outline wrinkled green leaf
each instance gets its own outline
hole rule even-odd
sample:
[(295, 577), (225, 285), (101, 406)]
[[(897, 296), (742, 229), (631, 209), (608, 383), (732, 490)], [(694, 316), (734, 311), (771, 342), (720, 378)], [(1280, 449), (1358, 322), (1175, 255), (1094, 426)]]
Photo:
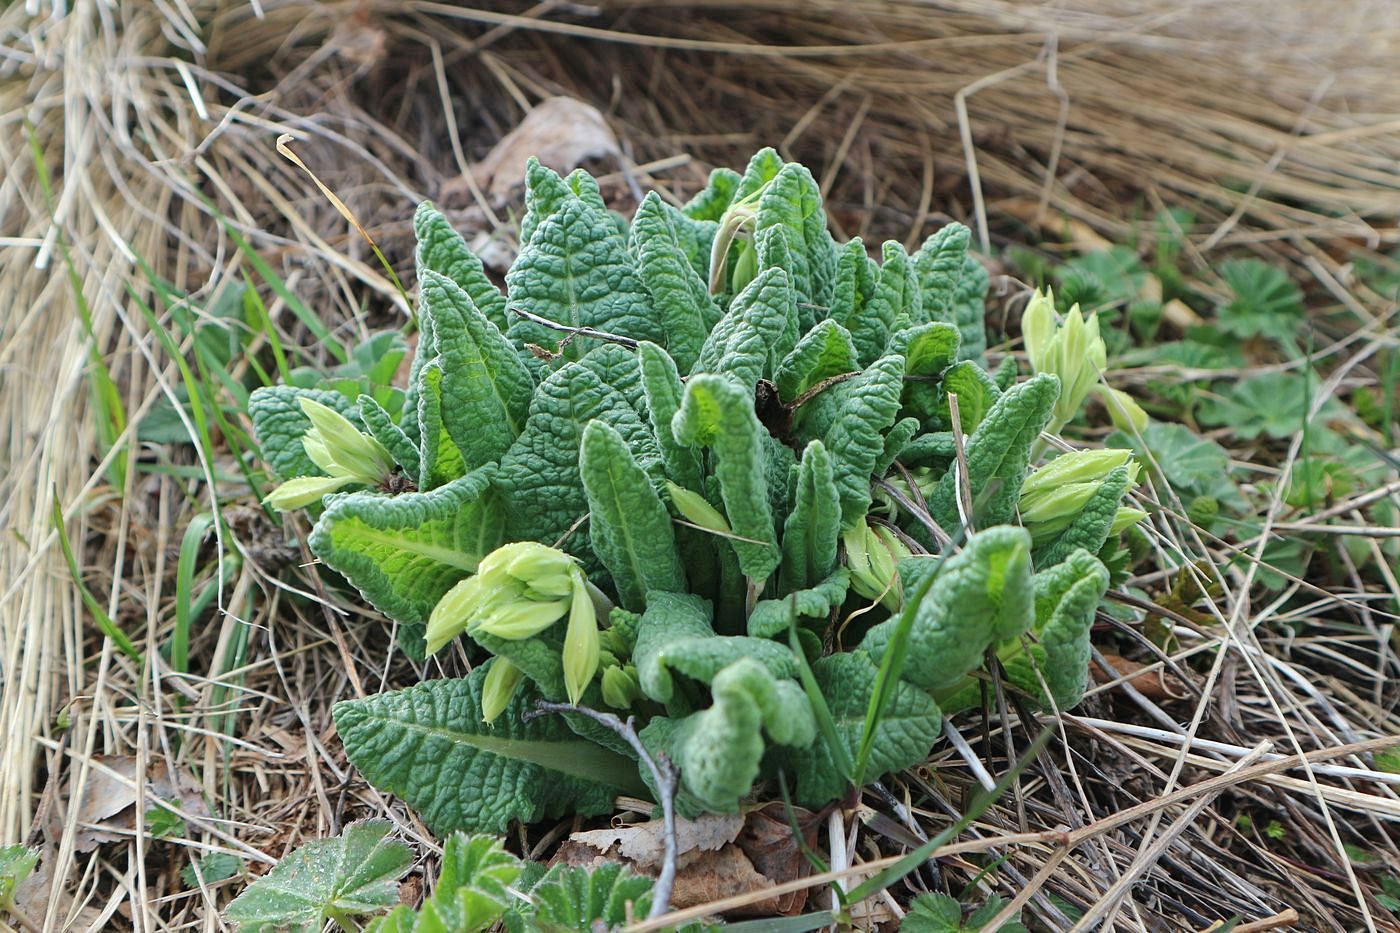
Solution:
[(735, 297), (728, 311), (710, 333), (701, 351), (693, 372), (726, 374), (750, 389), (761, 379), (771, 379), (779, 364), (795, 344), (797, 337), (797, 314), (790, 277), (781, 269), (769, 269), (762, 272)]
[[(511, 304), (542, 318), (572, 327), (582, 327), (664, 343), (666, 336), (661, 320), (651, 313), (651, 298), (638, 272), (636, 261), (605, 211), (578, 197), (569, 197), (535, 229), (506, 277)], [(523, 318), (512, 322), (508, 336), (517, 343), (532, 343), (553, 351), (566, 334)], [(598, 343), (594, 339), (574, 338), (562, 352), (568, 359), (576, 360)]]
[(803, 589), (825, 579), (836, 565), (837, 549), (841, 528), (841, 505), (832, 458), (821, 441), (813, 440), (805, 449), (799, 467), (793, 506), (784, 524), (782, 543), (782, 559), (780, 580), (784, 591)]
[(764, 430), (758, 421), (750, 394), (730, 379), (712, 375), (698, 375), (688, 381), (681, 408), (675, 416), (672, 427), (678, 442), (710, 448), (715, 463), (714, 467), (728, 519), (736, 537), (728, 539), (745, 574), (755, 580), (765, 580), (779, 564), (780, 557), (768, 495), (761, 437)]
[(620, 433), (602, 421), (593, 421), (584, 429), (579, 466), (590, 512), (589, 535), (595, 552), (610, 573), (623, 607), (642, 610), (649, 590), (684, 592), (685, 574), (680, 562), (669, 512), (649, 483), (646, 473), (637, 464)]
[[(996, 402), (965, 445), (972, 503), (982, 503), (977, 518), (979, 524), (998, 524), (1011, 518), (1035, 441), (1048, 424), (1059, 390), (1059, 381), (1052, 375), (1038, 375), (1004, 393)], [(958, 528), (960, 524), (954, 473), (950, 468), (929, 498), (930, 513), (944, 529)]]
[(504, 849), (499, 839), (493, 836), (454, 833), (444, 842), (441, 864), (434, 891), (416, 911), (405, 905), (398, 906), (388, 915), (375, 921), (365, 933), (476, 933), (489, 929), (518, 899), (509, 889), (521, 875), (523, 863)]
[[(917, 605), (908, 644), (908, 659), (903, 672), (903, 678), (930, 691), (955, 689), (963, 677), (980, 665), (984, 651), (993, 644), (1016, 637), (1031, 628), (1034, 617), (1029, 535), (1023, 528), (999, 526), (977, 531), (960, 552), (948, 558), (925, 598)], [(878, 663), (892, 638), (897, 620), (891, 619), (870, 629), (861, 645)]]
[(740, 659), (748, 658), (758, 661), (776, 678), (786, 678), (796, 676), (796, 660), (785, 646), (765, 639), (717, 635), (712, 627), (709, 604), (695, 596), (678, 593), (655, 593), (639, 622), (633, 657), (643, 694), (657, 702), (670, 705), (677, 699), (674, 675), (679, 674), (703, 684), (709, 684), (720, 671)]
[(469, 469), (499, 460), (523, 429), (534, 386), (533, 378), (509, 342), (453, 281), (432, 271), (425, 271), (420, 282), (420, 305), (425, 330), (431, 328), (442, 374), (440, 386), (441, 423)]
[[(333, 709), (334, 721), (350, 761), (374, 787), (404, 799), (434, 832), (502, 832), (511, 821), (533, 822), (544, 817), (575, 813), (593, 815), (611, 811), (613, 796), (619, 791), (644, 795), (634, 763), (574, 734), (560, 718), (548, 716), (525, 721), (521, 717), (535, 702), (533, 690), (522, 689), (491, 727), (481, 721), (481, 687), (489, 668), (481, 666), (466, 678), (427, 681), (406, 689), (339, 703)], [(445, 782), (440, 775), (451, 774), (453, 779)]]
[(371, 604), (390, 617), (410, 625), (424, 624), (436, 603), (454, 584), (475, 571), (479, 560), (501, 544), (504, 521), (497, 497), (490, 491), (494, 468), (484, 468), (429, 492), (388, 497), (370, 493), (352, 493), (331, 498), (308, 542), (313, 553), (352, 583)]
[[(507, 540), (533, 540), (552, 545), (587, 513), (587, 502), (578, 465), (579, 450), (583, 431), (590, 421), (601, 420), (618, 430), (632, 451), (647, 450), (649, 431), (625, 396), (602, 379), (590, 366), (579, 363), (567, 364), (549, 377), (537, 388), (523, 432), (502, 459), (498, 484), (506, 510)], [(593, 351), (605, 354), (616, 347)], [(577, 553), (571, 542), (568, 550)]]
[(437, 273), (455, 283), (486, 319), (503, 332), (508, 328), (507, 300), (486, 273), (482, 262), (468, 247), (465, 241), (430, 201), (419, 204), (414, 217), (414, 228), (417, 239), (416, 261), (418, 280), (422, 282), (426, 271)]
[[(679, 368), (687, 372), (694, 366), (706, 338), (720, 318), (720, 310), (708, 292), (707, 273), (703, 277), (691, 262), (698, 249), (697, 236), (693, 228), (694, 222), (663, 202), (655, 192), (650, 192), (638, 208), (632, 227), (632, 247), (638, 258), (638, 269), (652, 300), (653, 312), (660, 321), (667, 348)], [(707, 245), (703, 254), (708, 261)]]
[(606, 863), (590, 869), (563, 865), (552, 867), (529, 892), (535, 907), (529, 919), (531, 929), (546, 933), (592, 933), (595, 929), (617, 929), (629, 920), (645, 918), (650, 907), (651, 879), (634, 873), (630, 869), (616, 863)]
[[(939, 708), (926, 692), (904, 682), (895, 687), (878, 726), (867, 776), (870, 781), (923, 762), (941, 732), (942, 718)], [(813, 672), (822, 695), (826, 698), (839, 739), (854, 758), (863, 737), (866, 713), (878, 673), (877, 666), (864, 650), (833, 654), (814, 663)], [(815, 742), (805, 749), (784, 754), (784, 768), (796, 782), (796, 803), (817, 809), (846, 792), (845, 781), (823, 742)]]

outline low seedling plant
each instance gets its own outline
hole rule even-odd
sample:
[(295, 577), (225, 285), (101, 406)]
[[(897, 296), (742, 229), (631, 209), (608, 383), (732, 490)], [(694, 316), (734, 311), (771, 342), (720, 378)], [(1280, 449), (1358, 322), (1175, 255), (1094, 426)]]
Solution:
[[(1086, 689), (1090, 626), (1121, 550), (1120, 535), (1145, 514), (1123, 504), (1139, 470), (1129, 450), (1066, 451), (1048, 441), (1096, 391), (1122, 430), (1138, 432), (1147, 418), (1128, 397), (1104, 386), (1105, 352), (1095, 316), (1056, 313), (1051, 295), (1035, 295), (1023, 319), (1032, 373), (1022, 376), (1009, 358), (988, 369), (983, 319), (988, 274), (968, 252), (969, 230), (950, 223), (911, 255), (895, 241), (882, 244), (877, 263), (861, 240), (835, 243), (809, 170), (764, 149), (741, 173), (717, 169), (703, 191), (680, 209), (649, 193), (629, 223), (605, 207), (596, 182), (581, 170), (565, 178), (531, 160), (518, 256), (500, 291), (442, 214), (426, 203), (415, 214), (420, 338), (405, 393), (366, 395), (287, 385), (255, 391), (249, 407), (268, 471), (280, 482), (268, 504), (313, 515), (310, 550), (397, 624), (402, 646), (415, 656), (462, 649), (473, 671), (339, 704), (334, 719), (350, 760), (373, 786), (401, 797), (437, 833), (502, 831), (513, 821), (609, 813), (618, 793), (660, 799), (646, 756), (666, 757), (679, 773), (679, 813), (726, 812), (780, 782), (796, 804), (818, 809), (889, 773), (923, 762), (941, 732), (942, 717), (1005, 687), (1040, 708), (1071, 708)], [(578, 707), (630, 717), (647, 755)], [(569, 707), (560, 715), (536, 715), (542, 702)]]

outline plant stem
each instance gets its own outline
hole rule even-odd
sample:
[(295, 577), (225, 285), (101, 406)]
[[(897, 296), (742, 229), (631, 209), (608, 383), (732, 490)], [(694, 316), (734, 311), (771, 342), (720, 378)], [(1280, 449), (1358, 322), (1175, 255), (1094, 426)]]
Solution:
[(663, 813), (663, 830), (664, 850), (662, 867), (653, 890), (648, 919), (654, 919), (668, 912), (677, 869), (678, 847), (676, 831), (674, 800), (677, 789), (678, 775), (673, 764), (665, 754), (652, 755), (642, 742), (635, 728), (635, 717), (629, 716), (625, 722), (615, 715), (576, 705), (539, 701), (534, 712), (525, 714), (527, 718), (547, 713), (575, 713), (593, 720), (614, 732), (630, 745), (652, 774)]

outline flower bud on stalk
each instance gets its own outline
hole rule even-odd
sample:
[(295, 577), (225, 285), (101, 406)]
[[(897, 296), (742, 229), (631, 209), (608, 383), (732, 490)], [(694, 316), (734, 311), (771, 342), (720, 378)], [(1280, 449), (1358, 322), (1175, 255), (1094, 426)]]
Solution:
[(326, 405), (303, 397), (299, 405), (313, 424), (301, 441), (309, 459), (327, 475), (316, 477), (296, 477), (281, 484), (266, 497), (265, 504), (278, 511), (288, 511), (317, 503), (326, 495), (352, 484), (377, 485), (389, 479), (394, 469), (393, 457), (377, 440), (362, 433), (342, 415)]
[[(576, 559), (565, 553), (536, 542), (515, 542), (499, 547), (480, 561), (476, 574), (459, 582), (442, 597), (429, 617), (426, 640), (428, 653), (435, 653), (461, 633), (489, 635), (512, 642), (535, 637), (567, 616), (568, 622), (562, 652), (565, 686), (570, 702), (577, 704), (598, 670), (601, 654), (600, 635), (597, 622), (599, 611), (611, 611), (606, 598), (588, 582)], [(515, 686), (504, 671), (498, 675), (501, 685)]]
[[(1036, 544), (1044, 543), (1068, 527), (1101, 486), (1110, 471), (1127, 464), (1130, 482), (1135, 484), (1140, 468), (1127, 449), (1068, 451), (1034, 472), (1024, 482), (1019, 498), (1018, 509), (1023, 525), (1029, 529)], [(1135, 519), (1122, 526), (1131, 525)]]
[(1148, 416), (1127, 393), (1102, 384), (1101, 379), (1106, 370), (1106, 346), (1100, 334), (1098, 316), (1085, 317), (1076, 303), (1058, 324), (1055, 319), (1053, 291), (1041, 292), (1037, 289), (1022, 315), (1022, 330), (1026, 352), (1034, 372), (1055, 374), (1061, 381), (1061, 391), (1054, 407), (1049, 432), (1056, 433), (1075, 417), (1089, 392), (1098, 391), (1116, 427), (1127, 432), (1139, 432), (1146, 427)]
[(878, 601), (892, 611), (897, 611), (902, 604), (902, 591), (897, 571), (898, 560), (911, 556), (911, 552), (886, 526), (878, 525), (873, 529), (865, 520), (843, 534), (847, 565), (851, 576), (851, 589), (864, 598)]
[(523, 672), (504, 657), (497, 657), (490, 662), (491, 666), (483, 682), (481, 704), (483, 722), (492, 723), (508, 705), (516, 692), (523, 678)]

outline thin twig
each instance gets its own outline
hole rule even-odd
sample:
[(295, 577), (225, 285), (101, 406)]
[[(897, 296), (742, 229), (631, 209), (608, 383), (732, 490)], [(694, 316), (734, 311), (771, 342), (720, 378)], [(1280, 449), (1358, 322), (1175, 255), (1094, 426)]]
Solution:
[(556, 322), (532, 313), (514, 305), (509, 305), (508, 310), (525, 319), (550, 329), (574, 336), (596, 339), (620, 345), (630, 349), (636, 349), (641, 342), (632, 338), (601, 331), (588, 327), (577, 327)]
[(635, 718), (630, 715), (625, 722), (615, 715), (576, 705), (541, 701), (536, 703), (535, 710), (523, 714), (526, 720), (548, 713), (576, 713), (592, 720), (611, 730), (629, 744), (652, 774), (663, 813), (664, 850), (662, 867), (653, 890), (648, 919), (654, 919), (668, 912), (677, 869), (678, 849), (674, 803), (677, 787), (678, 774), (669, 757), (662, 753), (653, 756), (644, 745), (635, 728)]

